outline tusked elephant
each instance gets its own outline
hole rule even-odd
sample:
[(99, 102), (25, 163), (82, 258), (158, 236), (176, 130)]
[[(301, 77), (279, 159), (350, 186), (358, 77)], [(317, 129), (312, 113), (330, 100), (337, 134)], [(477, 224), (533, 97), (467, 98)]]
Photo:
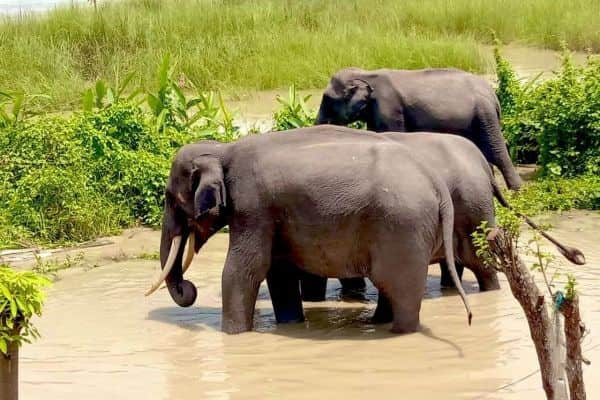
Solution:
[(327, 277), (368, 277), (389, 302), (393, 316), (392, 331), (398, 333), (414, 332), (418, 328), (420, 307), (425, 288), (428, 263), (432, 259), (444, 257), (467, 310), (469, 323), (472, 315), (455, 269), (452, 243), (454, 211), (450, 193), (436, 171), (413, 156), (410, 148), (372, 133), (365, 133), (332, 126), (320, 126), (275, 133), (249, 136), (232, 143), (203, 142), (182, 146), (173, 161), (165, 192), (166, 198), (160, 246), (161, 271), (146, 294), (152, 293), (166, 280), (168, 291), (178, 306), (191, 306), (197, 295), (196, 286), (182, 277), (193, 256), (214, 233), (228, 223), (230, 231), (230, 242), (222, 277), (222, 329), (229, 334), (252, 330), (254, 309), (260, 283), (267, 279), (277, 322), (299, 321), (304, 319), (295, 265), (312, 274)]
[(465, 137), (475, 143), (488, 161), (499, 169), (510, 189), (519, 189), (522, 182), (512, 163), (501, 131), (499, 102), (493, 89), (483, 78), (457, 69), (398, 70), (384, 69), (369, 71), (356, 68), (341, 69), (334, 74), (324, 92), (316, 120), (316, 124), (328, 124), (345, 125), (357, 121), (365, 121), (369, 130), (377, 132), (393, 131), (398, 132), (408, 132), (423, 131), (455, 134)]
[[(496, 198), (502, 206), (510, 208), (497, 185), (487, 162), (472, 142), (456, 135), (434, 135), (428, 132), (406, 133), (386, 132), (377, 136), (398, 142), (410, 149), (411, 153), (438, 173), (451, 194), (455, 212), (454, 227), (454, 241), (457, 273), (461, 277), (463, 267), (467, 267), (474, 273), (481, 291), (493, 290), (499, 288), (496, 272), (486, 267), (476, 255), (476, 248), (473, 243), (471, 235), (484, 220), (491, 227), (495, 226), (494, 206), (493, 199)], [(302, 273), (301, 278), (301, 289), (310, 294), (312, 301), (325, 300), (326, 278)], [(542, 232), (570, 261), (576, 264), (584, 264), (585, 258), (579, 250), (563, 245), (546, 233)], [(440, 262), (442, 269), (442, 286), (452, 286), (453, 284), (444, 259), (432, 259), (431, 263)], [(342, 286), (347, 290), (359, 288), (365, 284), (362, 278), (342, 279)], [(412, 162), (412, 159), (396, 159), (394, 163)], [(386, 321), (388, 317), (382, 317), (379, 311), (374, 319)], [(540, 229), (527, 218), (526, 223), (539, 230)], [(368, 134), (374, 140), (378, 139)]]

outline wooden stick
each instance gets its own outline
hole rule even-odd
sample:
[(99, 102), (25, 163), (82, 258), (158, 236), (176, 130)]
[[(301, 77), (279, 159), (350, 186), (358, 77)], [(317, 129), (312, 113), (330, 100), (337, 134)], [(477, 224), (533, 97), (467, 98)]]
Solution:
[(567, 352), (566, 363), (566, 372), (569, 386), (570, 400), (585, 400), (586, 396), (583, 378), (582, 364), (583, 360), (581, 345), (581, 341), (582, 335), (585, 330), (580, 317), (578, 296), (570, 300), (565, 300), (560, 308), (561, 312), (564, 316), (565, 321), (564, 328)]

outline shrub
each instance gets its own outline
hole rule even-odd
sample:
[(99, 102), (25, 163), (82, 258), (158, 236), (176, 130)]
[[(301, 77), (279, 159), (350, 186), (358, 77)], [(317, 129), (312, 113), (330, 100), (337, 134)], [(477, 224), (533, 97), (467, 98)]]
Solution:
[(1, 207), (6, 210), (3, 214), (9, 220), (8, 224), (21, 229), (10, 229), (14, 233), (24, 230), (44, 241), (68, 240), (84, 240), (96, 235), (112, 232), (107, 226), (118, 226), (125, 220), (124, 213), (118, 206), (113, 205), (96, 190), (85, 159), (85, 152), (73, 137), (73, 121), (57, 118), (46, 118), (15, 125), (0, 131), (0, 151), (4, 156), (0, 171), (3, 183)]
[(512, 160), (522, 163), (536, 163), (538, 158), (539, 150), (538, 141), (536, 135), (538, 131), (538, 124), (527, 114), (527, 110), (533, 106), (530, 102), (531, 96), (531, 88), (535, 80), (531, 80), (528, 84), (523, 85), (516, 75), (509, 62), (501, 57), (500, 50), (496, 47), (494, 53), (496, 64), (496, 70), (498, 82), (497, 92), (502, 112), (502, 126), (504, 135), (509, 144), (509, 149)]
[(573, 178), (545, 178), (537, 181), (531, 182), (526, 185), (518, 192), (506, 193), (506, 197), (515, 209), (527, 215), (531, 216), (548, 211), (564, 211), (572, 209), (585, 209), (596, 210), (600, 209), (600, 176), (587, 175)]
[[(0, 198), (0, 247), (22, 245), (31, 241), (52, 242), (80, 241), (111, 233), (136, 221), (148, 225), (157, 225), (161, 220), (164, 188), (170, 165), (170, 159), (178, 148), (187, 143), (206, 138), (227, 141), (235, 140), (242, 135), (233, 122), (233, 116), (228, 112), (220, 95), (218, 105), (213, 93), (199, 93), (194, 97), (187, 98), (174, 80), (166, 57), (160, 68), (160, 86), (155, 97), (148, 95), (148, 104), (157, 106), (146, 113), (139, 105), (126, 102), (133, 97), (122, 94), (126, 82), (114, 89), (101, 82), (97, 83), (94, 91), (86, 91), (83, 111), (67, 117), (16, 118), (9, 115), (0, 126), (0, 189), (4, 195)], [(12, 97), (3, 97), (5, 109), (15, 109)], [(156, 105), (151, 98), (161, 103)]]
[(499, 85), (497, 91), (503, 111), (502, 121), (504, 133), (508, 141), (513, 159), (518, 162), (538, 162), (542, 168), (542, 175), (563, 176), (575, 176), (583, 174), (600, 172), (600, 59), (589, 57), (586, 65), (579, 67), (574, 64), (568, 52), (564, 50), (561, 69), (551, 78), (543, 81), (534, 79), (524, 84), (517, 80), (509, 63), (504, 60), (496, 48), (496, 64)]
[(44, 242), (79, 241), (110, 233), (137, 220), (145, 224), (156, 225), (160, 219), (164, 186), (169, 167), (169, 160), (182, 141), (193, 140), (193, 134), (181, 134), (173, 141), (154, 129), (151, 118), (137, 107), (122, 103), (117, 103), (93, 113), (76, 114), (67, 118), (49, 117), (28, 120), (0, 130), (0, 151), (3, 155), (0, 167), (3, 196), (0, 204), (2, 219), (13, 228), (0, 230), (0, 239), (14, 243), (20, 237), (34, 237)]

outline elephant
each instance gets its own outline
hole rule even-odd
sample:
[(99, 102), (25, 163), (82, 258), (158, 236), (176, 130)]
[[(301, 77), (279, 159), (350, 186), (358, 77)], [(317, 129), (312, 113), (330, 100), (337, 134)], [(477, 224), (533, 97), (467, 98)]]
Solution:
[[(167, 180), (160, 250), (161, 269), (146, 295), (153, 293), (165, 280), (170, 295), (178, 305), (185, 307), (192, 305), (197, 295), (196, 287), (182, 277), (193, 257), (207, 240), (223, 226), (229, 225), (229, 247), (222, 276), (222, 331), (232, 334), (251, 330), (256, 299), (260, 283), (266, 278), (277, 322), (303, 321), (304, 317), (295, 267), (318, 276), (342, 278), (368, 277), (389, 302), (392, 315), (392, 333), (409, 333), (418, 330), (420, 307), (426, 284), (427, 267), (431, 259), (444, 257), (465, 306), (470, 324), (472, 313), (454, 266), (453, 240), (454, 208), (450, 193), (437, 172), (413, 156), (408, 147), (373, 133), (364, 133), (333, 126), (316, 126), (275, 133), (248, 136), (228, 144), (206, 141), (183, 146), (176, 154)], [(405, 158), (402, 164), (393, 161)]]
[[(494, 290), (500, 288), (495, 270), (486, 267), (476, 254), (477, 249), (472, 241), (471, 235), (484, 220), (490, 228), (495, 226), (494, 206), (493, 199), (496, 198), (501, 205), (507, 208), (512, 208), (502, 194), (485, 158), (471, 141), (456, 135), (434, 135), (428, 132), (403, 133), (393, 132), (387, 132), (377, 135), (402, 144), (411, 149), (411, 153), (439, 173), (451, 194), (455, 212), (454, 227), (454, 249), (456, 257), (456, 268), (460, 278), (463, 267), (467, 267), (474, 273), (481, 291)], [(315, 276), (306, 277), (304, 273), (301, 277), (301, 288), (309, 293), (313, 301), (325, 300), (326, 278)], [(585, 262), (583, 254), (578, 250), (564, 245), (557, 241), (546, 233), (542, 232), (572, 263), (581, 264)], [(454, 286), (444, 259), (432, 259), (431, 263), (440, 262), (442, 273), (442, 286)], [(353, 278), (349, 280), (342, 280), (342, 287), (350, 283), (352, 290), (365, 284), (363, 278)], [(376, 321), (380, 320), (387, 321), (380, 312), (376, 312)], [(535, 229), (540, 230), (530, 219), (525, 221)], [(397, 159), (395, 163), (413, 162), (410, 160)]]
[(404, 70), (381, 69), (372, 71), (355, 68), (346, 68), (338, 71), (333, 75), (323, 94), (315, 124), (345, 125), (357, 121), (365, 122), (368, 130), (378, 132), (408, 132), (423, 131), (455, 134), (465, 137), (475, 143), (488, 161), (500, 170), (509, 188), (517, 191), (523, 183), (512, 163), (501, 131), (500, 118), (501, 113), (499, 101), (492, 87), (481, 77), (456, 69), (438, 69)]

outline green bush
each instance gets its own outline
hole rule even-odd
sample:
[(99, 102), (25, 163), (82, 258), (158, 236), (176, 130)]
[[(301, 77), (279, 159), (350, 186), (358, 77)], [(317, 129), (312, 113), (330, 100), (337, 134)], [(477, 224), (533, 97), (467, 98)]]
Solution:
[(540, 213), (550, 211), (564, 211), (572, 209), (579, 209), (600, 210), (600, 176), (587, 175), (573, 178), (546, 178), (536, 181), (531, 182), (523, 186), (519, 192), (509, 192), (505, 194), (512, 206), (517, 210), (526, 215), (533, 216)]
[(3, 156), (0, 171), (3, 195), (0, 201), (0, 215), (5, 223), (13, 228), (0, 230), (0, 240), (14, 243), (32, 237), (44, 242), (79, 241), (110, 233), (135, 221), (152, 225), (159, 224), (162, 207), (164, 185), (170, 165), (170, 158), (179, 146), (196, 138), (193, 132), (178, 132), (171, 138), (155, 129), (152, 117), (143, 113), (139, 107), (121, 103), (117, 103), (96, 112), (76, 114), (70, 117), (49, 117), (27, 120), (0, 130), (0, 152)]
[(101, 81), (97, 82), (94, 88), (84, 92), (83, 110), (70, 116), (33, 118), (31, 114), (23, 113), (23, 102), (28, 96), (1, 95), (0, 114), (0, 189), (4, 195), (0, 198), (0, 248), (29, 245), (31, 241), (48, 243), (52, 242), (81, 241), (112, 233), (135, 222), (150, 225), (158, 225), (161, 219), (164, 187), (173, 154), (183, 145), (201, 139), (213, 139), (226, 142), (240, 138), (240, 132), (233, 122), (233, 117), (226, 109), (221, 95), (217, 104), (214, 93), (203, 93), (196, 88), (197, 94), (188, 98), (173, 77), (173, 70), (169, 64), (169, 58), (165, 57), (158, 71), (158, 89), (146, 95), (146, 104), (150, 112), (144, 111), (139, 102), (131, 103), (141, 93), (137, 89), (127, 96), (122, 92), (132, 80), (131, 74), (114, 88)]
[(552, 78), (545, 80), (534, 79), (526, 83), (520, 82), (508, 62), (504, 60), (496, 48), (496, 65), (499, 85), (497, 91), (502, 108), (502, 118), (503, 130), (509, 145), (513, 159), (518, 162), (531, 163), (537, 162), (542, 168), (542, 175), (561, 176), (574, 176), (591, 173), (596, 174), (600, 172), (600, 59), (591, 57), (584, 66), (575, 66), (567, 50), (564, 51), (561, 69)]

